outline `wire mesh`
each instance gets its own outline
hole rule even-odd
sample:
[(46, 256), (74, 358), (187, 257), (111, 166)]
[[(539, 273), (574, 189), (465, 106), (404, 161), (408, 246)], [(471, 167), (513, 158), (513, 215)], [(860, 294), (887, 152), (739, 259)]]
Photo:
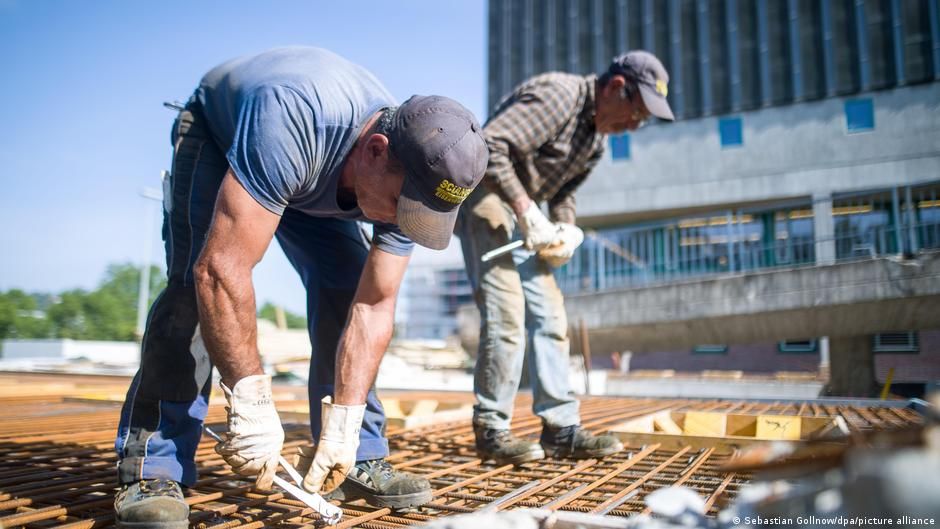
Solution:
[[(644, 512), (646, 495), (659, 488), (682, 483), (705, 497), (711, 514), (735, 497), (750, 475), (723, 473), (719, 468), (728, 456), (707, 448), (627, 444), (624, 452), (599, 460), (547, 459), (513, 467), (480, 460), (474, 450), (472, 428), (467, 420), (407, 430), (389, 429), (390, 461), (395, 467), (427, 477), (435, 490), (432, 502), (420, 508), (399, 512), (371, 507), (360, 501), (343, 503), (344, 519), (338, 527), (391, 528), (418, 524), (443, 516), (476, 511), (487, 507), (498, 510), (533, 507), (623, 516)], [(66, 393), (57, 395), (0, 396), (0, 527), (87, 529), (114, 525), (112, 502), (117, 487), (113, 441), (121, 399), (90, 399)], [(201, 478), (185, 493), (191, 508), (191, 526), (199, 528), (314, 527), (319, 517), (303, 504), (280, 492), (260, 493), (253, 490), (250, 482), (232, 474), (213, 449), (213, 442), (205, 437), (196, 454)], [(819, 416), (841, 415), (853, 431), (894, 428), (920, 422), (920, 416), (910, 409), (782, 402), (714, 401), (588, 397), (581, 401), (583, 426), (597, 433), (627, 419), (664, 410)], [(520, 395), (512, 432), (535, 439), (541, 428), (540, 420), (529, 412), (530, 398)], [(292, 454), (299, 445), (311, 442), (307, 424), (286, 423), (285, 455)], [(206, 423), (224, 430), (224, 408), (212, 405)], [(471, 401), (472, 395), (421, 393), (422, 398), (436, 395), (443, 399)]]

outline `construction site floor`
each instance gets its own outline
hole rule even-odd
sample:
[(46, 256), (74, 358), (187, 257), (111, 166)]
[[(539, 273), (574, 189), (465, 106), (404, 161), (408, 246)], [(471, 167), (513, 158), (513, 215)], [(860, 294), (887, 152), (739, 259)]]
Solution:
[[(544, 460), (519, 466), (497, 466), (480, 460), (474, 452), (471, 422), (463, 420), (408, 429), (388, 428), (392, 465), (427, 477), (435, 489), (432, 503), (406, 513), (374, 508), (360, 502), (342, 503), (344, 518), (337, 527), (392, 528), (418, 524), (444, 516), (475, 511), (489, 506), (501, 509), (535, 507), (626, 516), (645, 511), (644, 496), (659, 488), (677, 484), (690, 487), (706, 499), (710, 514), (734, 497), (751, 476), (718, 470), (728, 456), (709, 448), (647, 446), (627, 443), (626, 451), (602, 460)], [(116, 486), (114, 435), (128, 378), (0, 373), (0, 528), (25, 527), (82, 529), (113, 526), (112, 502)], [(205, 435), (195, 457), (200, 471), (198, 483), (184, 492), (191, 507), (190, 526), (203, 528), (314, 527), (319, 517), (303, 504), (279, 492), (255, 493), (250, 482), (233, 475), (213, 449), (214, 442)], [(920, 422), (920, 416), (909, 408), (786, 402), (585, 397), (581, 399), (582, 426), (599, 433), (622, 421), (659, 411), (710, 411), (809, 416), (841, 416), (853, 431), (901, 427)], [(298, 445), (309, 444), (311, 435), (298, 410), (306, 405), (304, 387), (275, 387), (275, 397), (286, 423), (285, 457), (293, 453)], [(530, 399), (521, 394), (513, 423), (514, 434), (536, 439), (542, 426), (529, 409)], [(470, 403), (473, 395), (464, 393), (382, 392), (382, 396)], [(220, 430), (226, 429), (222, 398), (214, 398), (206, 423)], [(526, 492), (507, 497), (524, 486)]]

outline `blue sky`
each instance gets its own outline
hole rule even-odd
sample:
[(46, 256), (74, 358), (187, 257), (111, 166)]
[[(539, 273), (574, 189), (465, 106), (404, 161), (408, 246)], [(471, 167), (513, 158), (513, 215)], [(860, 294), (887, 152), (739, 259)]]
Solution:
[[(138, 195), (142, 187), (159, 187), (160, 170), (170, 168), (169, 130), (175, 114), (161, 105), (164, 100), (186, 100), (206, 70), (226, 59), (280, 45), (299, 44), (326, 47), (370, 69), (400, 101), (415, 93), (448, 95), (462, 102), (482, 120), (485, 116), (485, 2), (481, 0), (320, 1), (170, 0), (156, 2), (37, 0), (0, 0), (0, 176), (0, 291), (12, 288), (53, 292), (75, 287), (94, 288), (109, 263), (140, 262), (148, 244), (148, 202)], [(258, 301), (272, 300), (300, 313), (304, 306), (300, 283), (275, 243), (254, 274)], [(443, 255), (421, 250), (416, 256), (417, 264), (455, 259), (456, 242)], [(155, 263), (165, 259), (154, 212), (152, 256)]]

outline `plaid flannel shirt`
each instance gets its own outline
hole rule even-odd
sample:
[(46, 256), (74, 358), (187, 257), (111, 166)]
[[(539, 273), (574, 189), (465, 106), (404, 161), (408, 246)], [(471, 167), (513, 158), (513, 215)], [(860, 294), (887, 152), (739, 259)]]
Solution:
[(484, 135), (491, 151), (484, 181), (487, 188), (498, 193), (504, 200), (511, 202), (525, 195), (539, 203), (548, 200), (550, 217), (557, 222), (575, 223), (575, 190), (581, 185), (602, 155), (604, 147), (604, 135), (597, 132), (594, 125), (596, 75), (584, 76), (555, 72), (535, 76), (522, 84), (500, 102), (495, 113), (484, 126)]

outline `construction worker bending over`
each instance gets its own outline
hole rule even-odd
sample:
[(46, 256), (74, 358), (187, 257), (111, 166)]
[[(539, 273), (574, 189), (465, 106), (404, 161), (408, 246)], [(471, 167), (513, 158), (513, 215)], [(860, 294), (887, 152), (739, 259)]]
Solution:
[[(363, 497), (372, 505), (397, 508), (420, 505), (432, 499), (428, 480), (392, 469), (386, 460), (385, 415), (372, 387), (380, 361), (392, 336), (395, 300), (414, 242), (437, 250), (447, 247), (459, 205), (483, 177), (488, 153), (477, 122), (469, 111), (453, 100), (437, 96), (414, 96), (400, 106), (370, 72), (326, 50), (290, 46), (228, 61), (207, 73), (175, 122), (172, 136), (174, 156), (164, 221), (169, 284), (151, 308), (142, 347), (141, 365), (126, 396), (116, 440), (120, 489), (115, 502), (117, 521), (125, 527), (187, 527), (188, 509), (180, 488), (196, 482), (195, 454), (210, 396), (212, 366), (218, 368), (228, 408), (228, 433), (216, 449), (238, 474), (256, 476), (259, 489), (270, 488), (285, 436), (272, 399), (271, 378), (264, 374), (257, 347), (256, 308), (251, 272), (275, 237), (301, 278), (307, 293), (309, 332), (313, 346), (309, 382), (312, 435), (320, 441), (303, 486), (311, 492)], [(374, 225), (371, 248), (358, 228), (357, 219)]]
[[(650, 53), (635, 50), (615, 58), (605, 74), (584, 76), (556, 72), (542, 74), (525, 81), (503, 100), (483, 129), (491, 153), (483, 185), (471, 194), (459, 213), (456, 230), (482, 321), (474, 384), (477, 401), (473, 419), (477, 450), (483, 458), (517, 464), (549, 456), (581, 458), (608, 456), (623, 449), (622, 444), (613, 436), (595, 436), (580, 427), (579, 403), (570, 393), (568, 378), (569, 339), (563, 298), (551, 270), (567, 262), (583, 240), (583, 232), (575, 224), (575, 190), (583, 183), (603, 153), (605, 134), (637, 129), (651, 115), (670, 120), (674, 119), (666, 100), (668, 76), (660, 61)], [(515, 397), (520, 380), (524, 355), (528, 354), (534, 411), (544, 423), (539, 444), (515, 437), (509, 431)], [(483, 264), (481, 255), (520, 238), (525, 246)], [(539, 207), (542, 201), (548, 202), (549, 220)]]

